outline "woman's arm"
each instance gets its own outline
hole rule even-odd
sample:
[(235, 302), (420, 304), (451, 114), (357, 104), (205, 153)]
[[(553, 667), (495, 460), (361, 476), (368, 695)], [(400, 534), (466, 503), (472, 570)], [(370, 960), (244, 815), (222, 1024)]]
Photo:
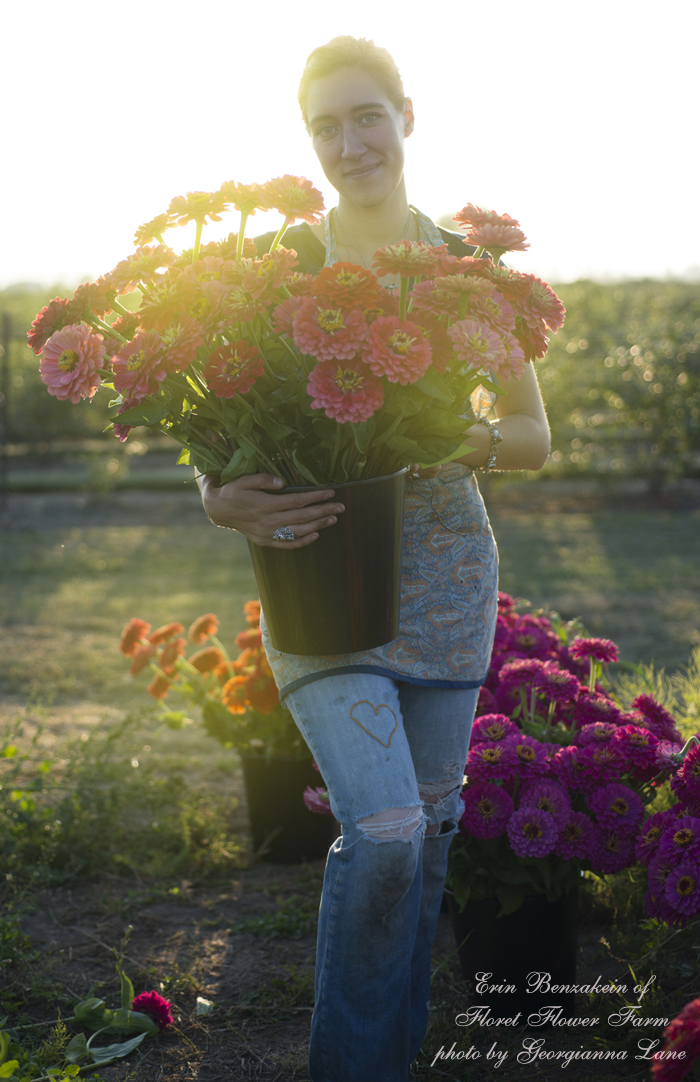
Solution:
[[(518, 380), (510, 380), (506, 393), (499, 397), (494, 407), (498, 430), (503, 439), (497, 446), (495, 469), (501, 470), (539, 470), (544, 464), (550, 451), (550, 437), (549, 428), (533, 365), (529, 362), (522, 377)], [(483, 467), (488, 459), (491, 447), (491, 433), (485, 425), (477, 423), (468, 430), (466, 440), (476, 449), (458, 460), (475, 468)]]
[[(317, 539), (319, 530), (333, 525), (344, 508), (342, 503), (318, 505), (321, 501), (333, 500), (334, 493), (332, 489), (319, 492), (284, 494), (282, 479), (267, 474), (247, 475), (221, 485), (217, 477), (197, 473), (196, 477), (206, 514), (215, 525), (235, 529), (259, 545), (287, 549), (304, 547)], [(280, 527), (291, 527), (295, 535), (295, 541), (274, 541), (272, 535)], [(277, 493), (264, 491), (278, 489)]]

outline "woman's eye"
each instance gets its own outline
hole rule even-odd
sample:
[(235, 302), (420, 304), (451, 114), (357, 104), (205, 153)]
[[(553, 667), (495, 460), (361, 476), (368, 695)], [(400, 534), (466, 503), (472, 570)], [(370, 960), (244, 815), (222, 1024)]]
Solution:
[(326, 138), (333, 134), (335, 128), (331, 125), (326, 125), (318, 129), (316, 133), (317, 137)]
[(361, 118), (363, 122), (367, 122), (371, 123), (379, 119), (380, 119), (380, 114), (374, 113), (364, 114)]

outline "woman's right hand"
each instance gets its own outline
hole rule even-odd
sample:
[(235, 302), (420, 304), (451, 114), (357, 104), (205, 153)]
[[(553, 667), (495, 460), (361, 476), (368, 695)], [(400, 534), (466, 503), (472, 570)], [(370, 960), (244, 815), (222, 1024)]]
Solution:
[[(205, 512), (215, 525), (235, 529), (260, 546), (291, 549), (303, 547), (316, 540), (321, 529), (334, 525), (345, 507), (339, 503), (325, 504), (319, 508), (319, 503), (333, 499), (334, 493), (332, 489), (301, 493), (284, 494), (282, 480), (266, 473), (243, 476), (219, 486), (216, 477), (209, 475), (197, 476)], [(294, 542), (273, 540), (274, 531), (282, 527), (292, 528), (295, 536)], [(274, 493), (266, 490), (279, 490)]]

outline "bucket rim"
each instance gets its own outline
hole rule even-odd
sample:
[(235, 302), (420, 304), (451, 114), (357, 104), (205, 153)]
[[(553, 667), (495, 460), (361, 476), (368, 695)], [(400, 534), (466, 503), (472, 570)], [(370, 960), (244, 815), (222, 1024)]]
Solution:
[(302, 493), (307, 492), (320, 491), (331, 488), (336, 492), (337, 490), (380, 482), (395, 479), (405, 474), (409, 471), (409, 467), (404, 467), (391, 474), (368, 478), (364, 478), (354, 481), (343, 482), (335, 484), (331, 482), (325, 485), (318, 486), (314, 485), (302, 486), (286, 486), (281, 489), (268, 489), (262, 490), (268, 493), (272, 493), (282, 495), (286, 493)]

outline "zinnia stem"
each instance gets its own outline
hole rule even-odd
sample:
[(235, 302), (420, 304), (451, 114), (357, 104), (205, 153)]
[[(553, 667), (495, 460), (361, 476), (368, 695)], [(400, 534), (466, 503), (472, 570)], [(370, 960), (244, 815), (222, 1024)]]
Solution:
[(334, 446), (330, 468), (329, 476), (331, 481), (332, 481), (341, 443), (341, 426), (338, 422), (336, 425), (336, 429)]
[(200, 246), (204, 220), (199, 218), (196, 223), (196, 232), (194, 245), (192, 259), (192, 263), (196, 262), (199, 257)]
[(129, 316), (132, 314), (118, 302), (116, 298), (111, 302), (113, 310), (124, 316)]
[(589, 690), (592, 694), (594, 692), (597, 675), (597, 671), (598, 667), (596, 661), (591, 655), (590, 660), (589, 685)]
[(245, 235), (245, 229), (248, 217), (248, 213), (244, 211), (241, 211), (241, 217), (237, 242), (236, 253), (236, 260), (240, 261), (242, 257)]
[(399, 296), (400, 312), (399, 317), (402, 322), (406, 319), (407, 299), (408, 295), (409, 279), (402, 275), (400, 279), (399, 292)]
[(280, 243), (292, 219), (290, 217), (286, 217), (284, 222), (274, 239), (269, 251), (270, 253), (274, 252), (277, 247)]
[(96, 330), (102, 331), (106, 331), (110, 336), (115, 338), (127, 345), (129, 340), (113, 329), (110, 325), (93, 315), (92, 320), (88, 317), (84, 317), (85, 322)]

